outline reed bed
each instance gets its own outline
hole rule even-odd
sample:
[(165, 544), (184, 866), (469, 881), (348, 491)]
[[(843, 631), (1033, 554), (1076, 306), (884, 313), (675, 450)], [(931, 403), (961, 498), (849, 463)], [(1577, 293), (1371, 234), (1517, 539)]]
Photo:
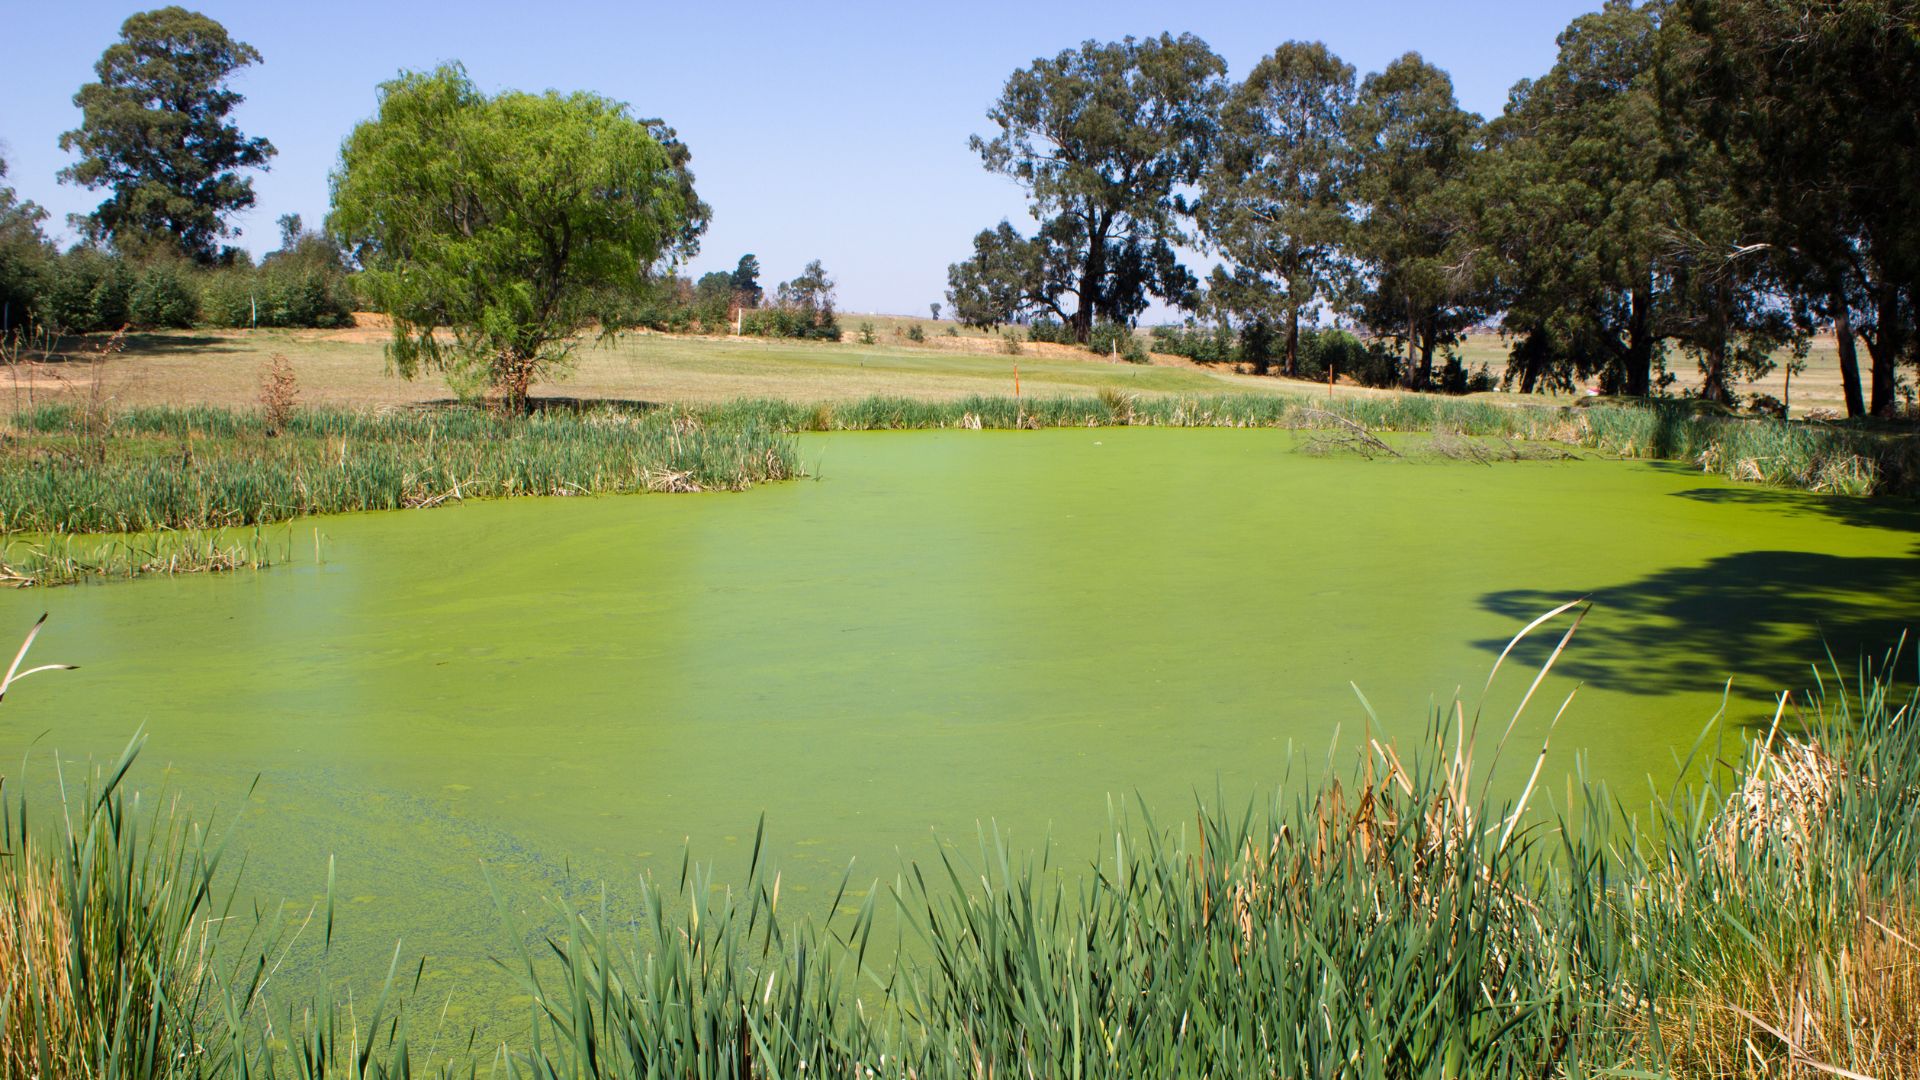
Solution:
[(1732, 416), (1699, 410), (1689, 401), (1609, 402), (1583, 407), (1547, 407), (1413, 394), (1321, 397), (1239, 394), (1200, 397), (1138, 396), (1110, 390), (1096, 397), (1037, 398), (979, 397), (939, 403), (902, 398), (873, 398), (849, 404), (808, 406), (774, 400), (744, 401), (702, 410), (704, 415), (735, 422), (752, 420), (787, 431), (886, 430), (929, 428), (997, 429), (1131, 425), (1170, 427), (1263, 427), (1321, 431), (1348, 422), (1369, 431), (1481, 437), (1575, 446), (1623, 457), (1681, 461), (1733, 479), (1834, 494), (1920, 496), (1920, 438), (1913, 431), (1876, 426)]
[(648, 491), (734, 490), (795, 475), (799, 462), (790, 441), (778, 432), (751, 425), (713, 425), (684, 414), (607, 409), (511, 416), (471, 408), (378, 413), (326, 410), (297, 410), (271, 437), (257, 414), (205, 408), (145, 408), (105, 414), (56, 405), (17, 414), (0, 458), (0, 532), (11, 534), (106, 533), (228, 529), (282, 521), (308, 514), (430, 506), (458, 499)]
[[(1429, 434), (1442, 455), (1486, 461), (1543, 456), (1518, 445), (1578, 447), (1620, 456), (1682, 461), (1732, 478), (1828, 493), (1920, 495), (1920, 437), (1893, 429), (1704, 414), (1676, 402), (1555, 409), (1418, 395), (1314, 397), (1240, 394), (1205, 397), (1149, 397), (1109, 391), (1095, 397), (1042, 398), (978, 397), (946, 403), (891, 397), (809, 406), (774, 400), (745, 400), (711, 407), (553, 409), (515, 417), (466, 407), (373, 413), (330, 409), (297, 410), (270, 426), (261, 414), (200, 406), (108, 411), (51, 405), (14, 414), (0, 442), (0, 536), (221, 530), (278, 522), (306, 514), (432, 506), (457, 499), (650, 491), (735, 490), (800, 474), (799, 458), (788, 432), (954, 428), (997, 429), (1131, 425), (1171, 427), (1262, 427), (1329, 433), (1334, 444), (1391, 432)], [(262, 562), (262, 548), (214, 550), (204, 539), (180, 538), (147, 556), (123, 551), (104, 561), (111, 572), (171, 566), (209, 568)], [(53, 581), (98, 559), (52, 557), (50, 552), (22, 576)], [(1461, 439), (1506, 440), (1506, 451), (1477, 449)]]

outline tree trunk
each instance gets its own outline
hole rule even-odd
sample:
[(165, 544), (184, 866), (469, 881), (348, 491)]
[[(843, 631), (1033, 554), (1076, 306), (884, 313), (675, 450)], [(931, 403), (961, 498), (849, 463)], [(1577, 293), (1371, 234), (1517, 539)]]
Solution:
[(1703, 348), (1704, 360), (1702, 398), (1721, 404), (1729, 404), (1731, 397), (1727, 381), (1728, 339), (1726, 314), (1730, 299), (1724, 296), (1723, 288), (1716, 289), (1713, 309), (1709, 319), (1708, 336)]
[(1298, 373), (1299, 310), (1297, 306), (1291, 306), (1289, 310), (1289, 323), (1285, 348), (1285, 359), (1284, 372), (1289, 377), (1297, 377)]
[(1547, 348), (1544, 334), (1537, 329), (1529, 332), (1520, 347), (1521, 368), (1519, 386), (1519, 392), (1523, 394), (1531, 394), (1535, 392), (1545, 364)]
[(1851, 321), (1850, 306), (1842, 289), (1836, 285), (1831, 292), (1831, 299), (1836, 348), (1845, 397), (1847, 414), (1850, 418), (1864, 416), (1866, 411), (1863, 397), (1854, 332)]
[(1651, 331), (1651, 289), (1644, 285), (1637, 285), (1632, 291), (1630, 299), (1630, 318), (1628, 330), (1628, 346), (1624, 362), (1625, 392), (1628, 396), (1645, 397), (1651, 393), (1651, 369), (1653, 350), (1653, 339)]
[(1409, 297), (1407, 304), (1406, 344), (1407, 350), (1406, 367), (1402, 377), (1403, 388), (1412, 389), (1417, 387), (1418, 369), (1415, 362), (1417, 344), (1416, 339), (1416, 326), (1414, 304)]
[(1904, 343), (1900, 319), (1898, 289), (1883, 281), (1876, 289), (1876, 315), (1874, 331), (1867, 339), (1871, 362), (1871, 393), (1868, 412), (1877, 417), (1890, 417), (1894, 412), (1897, 368)]
[(1079, 290), (1079, 302), (1072, 324), (1076, 341), (1084, 345), (1088, 342), (1097, 311), (1100, 291), (1106, 275), (1106, 259), (1105, 240), (1108, 224), (1104, 219), (1097, 228), (1090, 231), (1089, 248)]
[(1421, 363), (1418, 384), (1422, 390), (1433, 388), (1432, 374), (1433, 358), (1436, 347), (1434, 327), (1430, 324), (1423, 329), (1421, 336)]

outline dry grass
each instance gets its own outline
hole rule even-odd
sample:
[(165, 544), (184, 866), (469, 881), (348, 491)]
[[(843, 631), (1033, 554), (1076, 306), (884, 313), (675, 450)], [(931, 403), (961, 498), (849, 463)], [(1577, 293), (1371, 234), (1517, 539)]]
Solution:
[(83, 1044), (69, 1028), (78, 1021), (65, 964), (71, 951), (72, 933), (61, 898), (59, 882), (27, 843), (0, 858), (0, 996), (0, 1067), (9, 1078), (73, 1075), (75, 1063), (67, 1060), (41, 1061), (38, 1053), (45, 1047), (69, 1049)]
[[(1013, 363), (1018, 362), (1023, 394), (1093, 393), (1103, 387), (1144, 394), (1213, 393), (1234, 389), (1279, 391), (1288, 387), (1276, 380), (1246, 381), (1185, 366), (1142, 366), (1102, 359), (1068, 346), (1028, 345), (1018, 359), (999, 353), (999, 339), (971, 332), (955, 337), (930, 331), (922, 344), (882, 331), (875, 345), (635, 333), (607, 343), (584, 342), (570, 377), (535, 387), (533, 397), (664, 403), (716, 403), (750, 397), (838, 403), (885, 395), (942, 400), (1013, 392)], [(201, 330), (130, 335), (120, 353), (101, 357), (84, 343), (68, 343), (52, 362), (17, 368), (11, 382), (0, 380), (0, 407), (19, 411), (37, 404), (76, 403), (95, 393), (116, 406), (203, 404), (247, 409), (259, 401), (258, 371), (276, 354), (283, 356), (307, 406), (402, 406), (449, 400), (453, 396), (439, 378), (404, 381), (389, 374), (383, 351), (386, 331), (375, 325), (342, 330)]]

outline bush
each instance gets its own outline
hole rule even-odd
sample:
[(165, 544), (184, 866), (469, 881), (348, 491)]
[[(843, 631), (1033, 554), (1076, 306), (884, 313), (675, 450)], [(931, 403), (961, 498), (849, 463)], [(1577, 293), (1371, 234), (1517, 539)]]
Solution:
[(1183, 324), (1154, 326), (1149, 332), (1153, 351), (1185, 357), (1201, 364), (1230, 363), (1238, 360), (1234, 330), (1223, 322), (1210, 327), (1203, 326), (1192, 319)]
[(918, 343), (923, 343), (926, 339), (926, 335), (922, 327), (916, 323), (909, 327), (906, 335), (909, 340)]
[(137, 276), (129, 297), (128, 320), (137, 327), (178, 329), (191, 327), (199, 316), (199, 293), (186, 268), (171, 262), (155, 262), (142, 269)]
[(129, 304), (135, 276), (122, 260), (92, 250), (80, 249), (51, 260), (42, 281), (42, 289), (36, 305), (40, 322), (66, 332), (84, 333), (118, 329), (129, 322)]
[(863, 321), (858, 328), (858, 339), (861, 345), (873, 345), (876, 341), (873, 322)]
[(843, 335), (836, 319), (831, 315), (821, 316), (815, 312), (792, 306), (772, 306), (749, 311), (743, 314), (741, 331), (743, 335), (782, 338), (839, 341)]
[(201, 316), (208, 324), (221, 327), (308, 327), (331, 328), (351, 325), (354, 298), (344, 273), (326, 268), (272, 262), (260, 268), (239, 268), (215, 272), (205, 277), (200, 296)]
[(1092, 326), (1087, 345), (1090, 350), (1100, 355), (1117, 357), (1131, 363), (1147, 363), (1149, 359), (1146, 348), (1130, 326), (1124, 324), (1102, 321)]
[(1038, 343), (1075, 344), (1076, 340), (1071, 328), (1062, 322), (1051, 318), (1043, 317), (1034, 320), (1028, 325), (1027, 340)]

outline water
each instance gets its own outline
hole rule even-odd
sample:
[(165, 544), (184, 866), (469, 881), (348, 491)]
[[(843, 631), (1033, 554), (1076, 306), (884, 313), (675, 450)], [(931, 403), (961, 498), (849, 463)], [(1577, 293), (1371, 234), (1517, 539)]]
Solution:
[[(1515, 737), (1514, 773), (1523, 775), (1556, 707), (1580, 687), (1554, 738), (1547, 788), (1557, 793), (1574, 759), (1628, 791), (1664, 776), (1727, 699), (1735, 723), (1764, 720), (1776, 689), (1803, 686), (1825, 639), (1843, 659), (1887, 646), (1920, 608), (1919, 519), (1909, 508), (1735, 486), (1679, 467), (1599, 461), (1480, 465), (1305, 456), (1282, 431), (1095, 430), (822, 435), (802, 441), (815, 479), (733, 495), (526, 500), (296, 523), (295, 550), (322, 536), (322, 559), (270, 571), (7, 594), (0, 623), (22, 631), (43, 608), (53, 615), (33, 657), (83, 666), (21, 683), (0, 711), (0, 754), (12, 791), (51, 792), (52, 757), (112, 759), (137, 728), (151, 739), (136, 778), (174, 791), (233, 830), (255, 888), (302, 915), (324, 892), (329, 854), (337, 858), (341, 971), (383, 973), (397, 937), (407, 958), (428, 955), (427, 996), (452, 994), (454, 1024), (499, 1016), (510, 985), (487, 958), (506, 952), (487, 878), (537, 923), (543, 896), (627, 895), (643, 871), (677, 875), (683, 847), (738, 872), (763, 811), (789, 909), (824, 908), (850, 859), (856, 867), (850, 904), (943, 838), (969, 848), (983, 822), (1032, 845), (1049, 836), (1069, 862), (1091, 856), (1112, 797), (1143, 796), (1169, 820), (1187, 816), (1196, 794), (1243, 799), (1278, 782), (1290, 759), (1323, 761), (1337, 727), (1350, 748), (1364, 730), (1356, 682), (1379, 715), (1375, 731), (1410, 745), (1459, 686), (1473, 702), (1496, 652), (1522, 624), (1563, 600), (1591, 594), (1596, 607)], [(1530, 674), (1515, 667), (1493, 694), (1501, 724)]]

